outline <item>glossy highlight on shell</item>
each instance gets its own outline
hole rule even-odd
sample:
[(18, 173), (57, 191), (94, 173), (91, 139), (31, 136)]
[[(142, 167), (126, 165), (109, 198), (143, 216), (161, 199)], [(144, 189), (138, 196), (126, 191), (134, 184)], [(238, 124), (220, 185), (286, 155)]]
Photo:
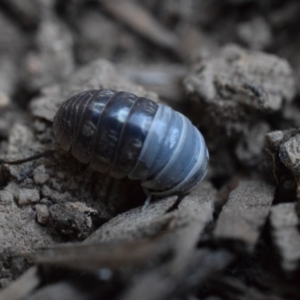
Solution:
[(89, 164), (92, 169), (101, 172), (106, 173), (115, 178), (129, 177), (134, 180), (140, 180), (142, 187), (153, 195), (163, 196), (186, 193), (190, 190), (205, 176), (209, 157), (207, 148), (202, 135), (185, 116), (165, 105), (156, 103), (149, 99), (126, 92), (119, 92), (107, 89), (85, 91), (74, 96), (64, 102), (56, 114), (53, 126), (55, 135), (63, 150), (70, 151), (75, 158), (82, 163)]

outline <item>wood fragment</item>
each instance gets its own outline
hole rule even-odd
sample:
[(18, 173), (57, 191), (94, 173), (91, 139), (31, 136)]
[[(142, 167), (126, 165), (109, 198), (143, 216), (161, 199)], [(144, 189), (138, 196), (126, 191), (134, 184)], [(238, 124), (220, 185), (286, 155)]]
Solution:
[(214, 281), (212, 285), (214, 292), (218, 295), (222, 295), (225, 299), (238, 300), (254, 300), (252, 299), (259, 300), (282, 300), (284, 299), (270, 292), (264, 293), (254, 287), (249, 286), (243, 282), (235, 278), (233, 278), (228, 276), (224, 276), (218, 280)]
[(170, 103), (178, 103), (184, 99), (185, 95), (182, 83), (183, 78), (187, 73), (187, 68), (179, 64), (162, 64), (138, 66), (134, 66), (130, 65), (121, 65), (117, 67), (123, 75), (128, 78), (133, 82), (142, 86), (148, 90), (153, 91), (158, 94), (160, 98)]
[[(173, 272), (173, 264), (171, 263), (164, 267), (161, 267), (141, 275), (128, 290), (121, 299), (124, 300), (138, 299), (151, 300), (156, 300), (171, 299), (172, 296), (191, 288), (200, 287), (209, 279), (223, 271), (234, 258), (233, 254), (225, 250), (213, 251), (206, 249), (197, 251), (193, 251), (187, 261), (185, 267), (178, 272)], [(151, 293), (149, 293), (149, 287), (156, 287), (151, 289)]]
[(144, 9), (139, 5), (136, 2), (123, 0), (106, 0), (101, 2), (105, 9), (122, 22), (129, 26), (132, 29), (151, 41), (160, 46), (170, 49), (176, 49), (178, 44), (178, 40), (176, 36), (172, 32), (168, 30), (164, 27)]
[(6, 288), (0, 292), (0, 300), (19, 300), (23, 299), (29, 295), (40, 283), (40, 280), (37, 273), (37, 267), (35, 266), (33, 267), (32, 267), (28, 270), (20, 277), (14, 282)]
[(296, 211), (296, 203), (280, 203), (280, 204), (273, 206), (271, 210), (271, 215), (270, 217), (272, 229), (272, 234), (274, 241), (280, 252), (281, 260), (282, 258), (281, 265), (284, 270), (289, 272), (294, 271), (299, 267), (300, 257), (300, 233), (298, 228), (299, 224), (299, 220)]
[(248, 249), (251, 250), (256, 244), (260, 234), (263, 224), (266, 222), (272, 202), (275, 188), (261, 181), (251, 180), (245, 180), (240, 182), (237, 188), (231, 192), (228, 202), (224, 206), (221, 212), (214, 231), (214, 236), (223, 239), (232, 239), (239, 240), (245, 243)]
[(163, 232), (169, 231), (187, 226), (191, 223), (198, 222), (204, 227), (212, 218), (216, 193), (215, 189), (209, 182), (205, 181), (199, 184), (190, 194), (183, 198), (176, 207), (177, 196), (173, 196), (168, 198), (153, 202), (145, 209), (139, 207), (118, 215), (102, 226), (86, 239), (84, 243), (94, 243), (106, 241), (130, 241), (138, 239), (149, 238), (159, 235)]
[(40, 253), (36, 254), (35, 260), (38, 264), (65, 267), (82, 270), (96, 272), (101, 268), (105, 268), (118, 269), (122, 267), (135, 266), (140, 265), (154, 257), (167, 251), (169, 244), (168, 240), (164, 237), (148, 241), (146, 240), (130, 242), (87, 244), (72, 243), (47, 249)]
[[(182, 201), (175, 212), (177, 217), (173, 221), (185, 220), (187, 226), (175, 226), (174, 237), (172, 246), (174, 250), (174, 258), (165, 265), (141, 275), (139, 278), (125, 294), (123, 300), (136, 299), (145, 299), (150, 300), (169, 299), (171, 295), (177, 291), (181, 291), (196, 284), (198, 285), (202, 283), (213, 274), (224, 269), (233, 259), (233, 255), (225, 250), (213, 251), (206, 249), (197, 249), (197, 244), (206, 225), (212, 220), (213, 208), (213, 201), (216, 195), (208, 184), (203, 182)], [(187, 215), (179, 215), (185, 211), (193, 211), (193, 214)], [(155, 286), (151, 293), (147, 293), (149, 286)], [(194, 280), (190, 280), (190, 275)]]
[(213, 218), (214, 209), (214, 205), (217, 196), (217, 192), (215, 188), (207, 181), (203, 181), (193, 190), (186, 196), (183, 199), (178, 205), (178, 209), (173, 211), (173, 218), (169, 225), (169, 229), (173, 229), (177, 228), (184, 227), (184, 225), (189, 225), (199, 227), (199, 231), (202, 232), (204, 228)]
[(148, 238), (156, 236), (166, 228), (173, 216), (165, 212), (171, 209), (176, 202), (177, 197), (173, 196), (157, 202), (150, 203), (150, 205), (145, 209), (141, 206), (118, 215), (107, 222), (100, 227), (87, 238), (83, 243), (92, 243), (118, 241), (132, 241), (138, 239)]

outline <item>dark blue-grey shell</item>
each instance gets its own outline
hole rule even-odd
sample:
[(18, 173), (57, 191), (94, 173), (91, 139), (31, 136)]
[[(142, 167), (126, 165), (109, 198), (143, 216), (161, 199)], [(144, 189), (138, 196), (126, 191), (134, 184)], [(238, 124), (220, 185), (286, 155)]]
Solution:
[(142, 187), (154, 195), (163, 196), (186, 193), (196, 185), (205, 175), (209, 157), (205, 142), (201, 134), (186, 117), (167, 106), (153, 102), (152, 100), (129, 93), (103, 89), (105, 90), (91, 90), (78, 94), (64, 102), (56, 114), (53, 126), (55, 135), (62, 148), (71, 152), (74, 157), (82, 163), (89, 164), (92, 169), (107, 173), (115, 178), (122, 178), (127, 176), (131, 179), (140, 180)]

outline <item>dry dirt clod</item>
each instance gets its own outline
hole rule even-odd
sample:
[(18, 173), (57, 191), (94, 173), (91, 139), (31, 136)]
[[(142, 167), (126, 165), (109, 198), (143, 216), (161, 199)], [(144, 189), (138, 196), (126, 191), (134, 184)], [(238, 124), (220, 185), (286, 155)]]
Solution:
[(237, 30), (237, 34), (240, 40), (251, 49), (256, 50), (262, 50), (270, 46), (273, 39), (272, 33), (270, 25), (263, 17), (257, 17), (249, 21), (243, 22), (239, 24)]
[(0, 203), (5, 204), (9, 204), (13, 202), (13, 195), (8, 191), (3, 190), (1, 191), (0, 192)]
[(272, 235), (275, 243), (278, 248), (281, 259), (281, 265), (284, 270), (290, 272), (296, 271), (299, 267), (300, 261), (300, 234), (298, 229), (299, 225), (299, 219), (296, 212), (296, 207), (295, 203), (282, 203), (272, 207), (271, 211), (271, 215)]
[(296, 198), (300, 199), (300, 190), (299, 186), (300, 170), (299, 161), (300, 143), (300, 139), (299, 128), (282, 131), (274, 131), (267, 134), (267, 138), (268, 144), (267, 154), (265, 154), (269, 156), (269, 169), (272, 169), (273, 176), (280, 188), (283, 192), (282, 197), (287, 199), (288, 198), (292, 199), (298, 197)]
[(46, 224), (48, 222), (50, 214), (49, 211), (48, 206), (44, 204), (38, 204), (34, 206), (36, 207), (35, 208), (37, 217), (37, 221), (41, 224)]
[[(0, 237), (1, 243), (0, 252), (6, 249), (9, 254), (14, 254), (30, 252), (39, 247), (50, 245), (55, 243), (51, 236), (35, 221), (35, 213), (30, 204), (28, 205), (17, 206), (12, 196), (13, 195), (10, 190), (16, 191), (16, 186), (10, 185), (7, 189), (0, 192)], [(26, 190), (20, 193), (20, 194), (25, 196), (23, 201), (31, 203), (31, 199), (37, 200), (39, 194), (36, 194), (36, 190), (30, 190), (28, 194)], [(18, 193), (15, 195), (17, 200), (19, 196)]]
[(42, 185), (43, 184), (49, 179), (49, 174), (47, 173), (44, 165), (41, 165), (34, 169), (33, 173), (34, 177), (33, 178), (36, 184)]
[[(211, 173), (207, 173), (210, 178), (225, 176), (229, 178), (235, 175), (238, 167), (236, 162), (245, 166), (258, 167), (263, 158), (265, 143), (265, 135), (273, 125), (270, 119), (275, 114), (280, 115), (283, 108), (291, 104), (296, 95), (296, 85), (293, 71), (288, 61), (277, 56), (257, 51), (248, 50), (236, 45), (226, 45), (217, 52), (197, 57), (193, 60), (191, 70), (184, 80), (184, 86), (189, 98), (192, 107), (191, 118), (201, 129), (205, 134), (206, 139), (211, 155)], [(235, 154), (231, 148), (235, 148)]]
[[(269, 55), (262, 52), (257, 52), (246, 50), (238, 46), (231, 45), (222, 48), (218, 56), (202, 61), (194, 63), (190, 76), (189, 74), (184, 81), (185, 87), (187, 92), (193, 95), (195, 99), (208, 105), (215, 110), (215, 113), (220, 113), (219, 118), (241, 118), (245, 112), (246, 107), (263, 112), (277, 111), (281, 109), (284, 101), (291, 102), (296, 94), (296, 88), (292, 70), (287, 61), (273, 55)], [(236, 110), (236, 117), (231, 113)], [(218, 110), (223, 110), (223, 114)]]
[(39, 191), (36, 189), (21, 189), (19, 192), (18, 200), (18, 204), (21, 205), (23, 205), (39, 201), (40, 199)]
[(96, 211), (79, 202), (66, 202), (68, 203), (56, 204), (49, 207), (50, 219), (49, 218), (50, 223), (49, 225), (52, 231), (55, 231), (61, 234), (70, 238), (72, 237), (81, 240), (86, 238), (90, 234), (92, 227), (92, 220), (89, 214), (95, 214)]

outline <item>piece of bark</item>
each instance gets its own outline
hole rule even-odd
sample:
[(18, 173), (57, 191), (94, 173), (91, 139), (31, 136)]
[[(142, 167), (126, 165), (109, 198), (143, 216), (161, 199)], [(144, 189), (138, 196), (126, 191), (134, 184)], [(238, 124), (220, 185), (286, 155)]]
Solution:
[(165, 234), (158, 238), (151, 240), (108, 242), (87, 244), (71, 243), (51, 248), (46, 249), (34, 255), (37, 264), (44, 265), (66, 267), (77, 270), (83, 271), (96, 272), (102, 268), (107, 268), (115, 270), (125, 267), (131, 267), (143, 265), (148, 261), (150, 261), (159, 256), (166, 255), (172, 247), (173, 238)]
[(300, 240), (299, 223), (299, 219), (296, 212), (296, 203), (281, 203), (276, 205), (271, 208), (271, 215), (270, 217), (272, 229), (272, 234), (275, 244), (278, 248), (281, 259), (281, 265), (284, 270), (288, 272), (296, 271), (300, 265)]
[[(173, 264), (171, 263), (163, 267), (155, 269), (150, 272), (140, 275), (131, 287), (126, 291), (121, 299), (124, 300), (138, 299), (151, 300), (156, 300), (171, 299), (171, 296), (180, 293), (184, 293), (184, 291), (197, 288), (201, 288), (204, 284), (215, 276), (217, 276), (231, 263), (234, 257), (232, 254), (224, 250), (214, 251), (203, 249), (196, 251), (194, 248), (193, 251), (189, 252), (190, 256), (185, 261), (183, 268), (176, 270), (173, 269)], [(156, 287), (151, 290), (151, 294), (149, 291), (149, 287)]]
[[(138, 299), (142, 298), (148, 300), (168, 299), (174, 293), (195, 287), (195, 285), (200, 286), (214, 274), (222, 271), (232, 260), (234, 255), (226, 251), (213, 251), (206, 249), (197, 249), (197, 245), (205, 227), (212, 219), (213, 207), (213, 201), (216, 195), (215, 192), (207, 182), (203, 182), (185, 198), (180, 202), (177, 209), (168, 213), (173, 216), (173, 226), (170, 226), (174, 235), (172, 246), (174, 253), (174, 258), (164, 265), (143, 274), (134, 282), (133, 286), (129, 288), (121, 300)], [(155, 286), (155, 289), (150, 293), (146, 292), (149, 286)], [(193, 280), (189, 280), (189, 276), (193, 277)]]
[(130, 65), (122, 65), (118, 66), (122, 74), (133, 82), (139, 84), (145, 88), (157, 93), (161, 99), (165, 100), (168, 102), (173, 103), (182, 102), (185, 97), (184, 90), (182, 84), (183, 77), (186, 75), (187, 71), (186, 67), (185, 67), (180, 64), (156, 64), (158, 65), (150, 64), (152, 65), (138, 66), (137, 67)]
[(187, 226), (192, 222), (198, 222), (203, 227), (212, 219), (216, 190), (207, 182), (202, 182), (188, 195), (181, 200), (178, 205), (175, 197), (171, 197), (154, 202), (145, 208), (139, 207), (126, 212), (117, 216), (102, 226), (85, 240), (85, 243), (92, 243), (106, 241), (116, 241), (133, 240), (143, 238), (147, 238), (155, 236), (162, 232)]
[(28, 270), (14, 282), (8, 286), (8, 287), (1, 291), (0, 292), (0, 299), (3, 300), (21, 300), (26, 298), (26, 300), (28, 296), (40, 283), (40, 279), (37, 273), (37, 267), (32, 267)]
[[(52, 255), (45, 256), (39, 259), (39, 262), (43, 264), (54, 264), (85, 269), (92, 268), (107, 267), (114, 268), (122, 266), (131, 266), (151, 261), (156, 257), (164, 252), (168, 249), (181, 253), (174, 262), (171, 269), (177, 270), (175, 274), (185, 274), (187, 258), (192, 260), (191, 250), (193, 251), (203, 229), (212, 218), (213, 208), (213, 202), (215, 198), (216, 192), (206, 181), (197, 187), (195, 191), (185, 198), (178, 204), (176, 204), (176, 197), (170, 198), (153, 203), (143, 210), (138, 208), (118, 216), (98, 229), (98, 231), (85, 241), (85, 245), (72, 248), (58, 249), (54, 250)], [(132, 240), (150, 237), (165, 233), (160, 238), (151, 240), (143, 246), (144, 241), (136, 242)], [(108, 249), (105, 244), (91, 245), (102, 240), (114, 241)], [(167, 284), (165, 293), (170, 293), (169, 286)], [(164, 235), (170, 231), (170, 237)], [(227, 265), (228, 261), (225, 259), (223, 263)], [(210, 274), (214, 272), (211, 269)], [(172, 282), (172, 291), (174, 286)], [(51, 249), (47, 252), (51, 253)]]
[(118, 215), (103, 225), (92, 234), (85, 240), (85, 243), (91, 243), (107, 241), (129, 241), (137, 239), (153, 237), (164, 230), (171, 220), (172, 216), (165, 214), (176, 202), (176, 197), (171, 197), (154, 203), (152, 203), (145, 209), (141, 206)]
[(295, 134), (297, 135), (293, 136), (287, 140), (282, 142), (279, 148), (279, 156), (281, 160), (284, 164), (294, 175), (299, 176), (300, 174), (300, 156), (299, 158), (300, 150), (300, 134)]
[(228, 201), (223, 207), (214, 230), (214, 237), (224, 240), (234, 240), (243, 242), (248, 250), (253, 250), (259, 238), (263, 226), (266, 221), (272, 204), (274, 193), (274, 187), (267, 184), (262, 181), (256, 180), (245, 180), (240, 182), (236, 189), (231, 192)]
[[(189, 281), (185, 282), (185, 279), (190, 270), (196, 276), (199, 281), (204, 282), (211, 276), (226, 267), (233, 257), (230, 253), (223, 251), (210, 252), (209, 250), (197, 251), (197, 244), (205, 227), (212, 219), (213, 209), (216, 192), (208, 182), (202, 182), (189, 195), (184, 197), (178, 204), (175, 197), (169, 198), (155, 202), (143, 209), (138, 208), (118, 216), (102, 226), (91, 236), (84, 242), (87, 244), (98, 242), (102, 240), (119, 241), (139, 239), (152, 237), (156, 235), (169, 232), (170, 244), (167, 242), (169, 238), (162, 236), (160, 240), (166, 248), (167, 244), (174, 253), (174, 258), (169, 261), (165, 266), (161, 266), (141, 275), (132, 287), (125, 294), (123, 299), (139, 299), (142, 294), (145, 299), (164, 299), (170, 295), (177, 289), (183, 289), (191, 286)], [(151, 286), (157, 287), (150, 293), (145, 292)], [(166, 278), (165, 273), (172, 274)]]
[(177, 36), (162, 25), (153, 17), (149, 14), (150, 13), (137, 3), (132, 1), (118, 0), (106, 0), (101, 2), (105, 9), (120, 21), (151, 41), (160, 46), (173, 50), (177, 48), (178, 40)]

